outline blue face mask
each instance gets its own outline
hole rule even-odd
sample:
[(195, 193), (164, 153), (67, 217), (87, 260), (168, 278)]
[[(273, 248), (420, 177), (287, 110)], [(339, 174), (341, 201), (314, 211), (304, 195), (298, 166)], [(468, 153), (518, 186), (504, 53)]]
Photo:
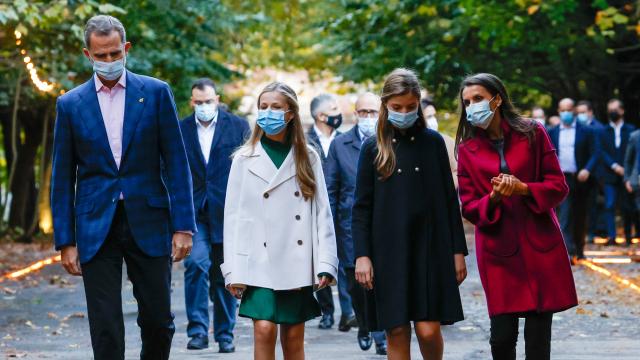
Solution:
[(121, 58), (112, 62), (104, 62), (93, 60), (93, 71), (97, 74), (102, 78), (106, 80), (116, 80), (121, 76), (124, 71), (125, 67), (126, 57)]
[(574, 116), (573, 112), (569, 111), (564, 111), (559, 113), (562, 122), (566, 125), (570, 125), (572, 124), (574, 120)]
[(577, 119), (579, 123), (584, 124), (586, 124), (587, 123), (589, 119), (587, 114), (585, 113), (581, 113), (577, 115)]
[(481, 128), (486, 130), (489, 126), (493, 117), (494, 113), (491, 109), (490, 103), (495, 97), (490, 100), (484, 100), (477, 103), (471, 104), (465, 108), (467, 120), (471, 125)]
[(405, 113), (396, 112), (391, 110), (392, 109), (388, 109), (388, 119), (392, 125), (400, 129), (407, 129), (413, 126), (418, 117), (418, 109)]
[(208, 121), (214, 120), (213, 119), (217, 112), (217, 106), (214, 104), (201, 104), (195, 106), (195, 115), (198, 120), (205, 122), (210, 122)]
[(364, 135), (367, 138), (375, 134), (377, 123), (377, 117), (358, 117), (358, 126), (360, 130)]
[(279, 133), (285, 128), (287, 124), (284, 119), (285, 115), (285, 111), (279, 110), (273, 110), (269, 108), (264, 110), (258, 110), (257, 124), (266, 134), (270, 135), (274, 135)]

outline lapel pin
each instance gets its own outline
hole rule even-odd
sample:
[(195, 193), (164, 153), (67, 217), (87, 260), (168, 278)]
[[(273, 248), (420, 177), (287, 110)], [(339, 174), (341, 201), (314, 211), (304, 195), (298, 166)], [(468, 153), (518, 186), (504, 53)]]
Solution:
[(139, 101), (141, 103), (145, 102), (144, 101), (144, 98), (140, 98)]

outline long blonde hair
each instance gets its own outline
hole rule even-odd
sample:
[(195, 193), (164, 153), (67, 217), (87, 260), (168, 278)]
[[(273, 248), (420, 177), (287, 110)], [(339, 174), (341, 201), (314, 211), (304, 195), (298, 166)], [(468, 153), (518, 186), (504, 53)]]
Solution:
[(418, 118), (416, 121), (418, 127), (426, 128), (426, 123), (421, 106), (419, 101), (421, 96), (419, 80), (417, 76), (413, 71), (403, 68), (397, 68), (386, 77), (382, 91), (380, 112), (377, 127), (376, 135), (378, 151), (375, 160), (376, 168), (384, 180), (391, 176), (395, 169), (396, 165), (396, 157), (392, 142), (394, 135), (394, 127), (388, 120), (387, 102), (392, 98), (396, 96), (401, 96), (410, 93), (415, 96), (418, 102)]
[[(299, 106), (296, 94), (289, 86), (281, 82), (273, 82), (266, 86), (262, 91), (258, 97), (258, 107), (262, 95), (269, 92), (277, 92), (283, 95), (286, 99), (289, 109), (293, 116), (287, 125), (285, 131), (287, 131), (286, 138), (290, 140), (292, 144), (294, 158), (296, 170), (296, 178), (302, 194), (305, 200), (312, 199), (316, 191), (316, 183), (314, 174), (310, 159), (303, 128), (299, 112)], [(244, 147), (250, 147), (252, 153), (255, 149), (255, 146), (265, 133), (256, 123), (249, 139)]]

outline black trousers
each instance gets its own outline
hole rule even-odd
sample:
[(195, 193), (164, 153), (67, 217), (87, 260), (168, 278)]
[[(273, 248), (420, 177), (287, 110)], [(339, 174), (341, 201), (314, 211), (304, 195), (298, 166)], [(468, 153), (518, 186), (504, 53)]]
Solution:
[(565, 179), (569, 189), (569, 194), (562, 204), (556, 209), (566, 245), (569, 255), (584, 258), (584, 250), (587, 231), (587, 222), (589, 194), (593, 185), (590, 181), (583, 183), (577, 181), (575, 174), (569, 173), (565, 173)]
[(321, 309), (322, 315), (331, 315), (333, 316), (335, 309), (334, 303), (333, 299), (332, 288), (329, 286), (316, 292), (316, 296)]
[(549, 360), (551, 348), (552, 319), (553, 313), (526, 313), (524, 314), (507, 314), (495, 316), (491, 318), (491, 336), (490, 338), (491, 350), (493, 360), (516, 360), (516, 347), (518, 336), (519, 317), (525, 317), (524, 335), (526, 360)]
[(142, 349), (140, 355), (141, 360), (150, 360), (169, 359), (170, 348), (175, 328), (170, 308), (171, 264), (170, 256), (151, 257), (142, 252), (134, 241), (127, 219), (123, 204), (119, 202), (109, 233), (104, 243), (94, 258), (81, 266), (85, 290), (93, 351), (95, 360), (107, 360), (124, 359), (125, 348), (124, 327), (121, 293), (122, 289), (122, 265), (125, 260), (127, 267), (127, 274), (133, 285), (133, 292), (138, 304), (138, 314), (137, 323), (141, 329)]
[(347, 285), (347, 289), (352, 300), (352, 304), (358, 325), (358, 337), (369, 335), (370, 331), (369, 331), (366, 319), (367, 310), (366, 307), (366, 290), (356, 282), (355, 275), (355, 268), (345, 268), (346, 277), (348, 282)]

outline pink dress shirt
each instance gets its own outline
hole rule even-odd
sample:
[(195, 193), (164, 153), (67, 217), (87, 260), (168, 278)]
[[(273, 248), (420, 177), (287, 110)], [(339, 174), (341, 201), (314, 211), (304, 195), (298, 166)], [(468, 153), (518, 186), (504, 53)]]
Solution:
[(117, 84), (111, 89), (104, 85), (98, 77), (94, 75), (94, 78), (98, 101), (112, 154), (118, 168), (120, 167), (122, 155), (122, 146), (125, 102), (126, 80), (126, 73), (124, 71)]

